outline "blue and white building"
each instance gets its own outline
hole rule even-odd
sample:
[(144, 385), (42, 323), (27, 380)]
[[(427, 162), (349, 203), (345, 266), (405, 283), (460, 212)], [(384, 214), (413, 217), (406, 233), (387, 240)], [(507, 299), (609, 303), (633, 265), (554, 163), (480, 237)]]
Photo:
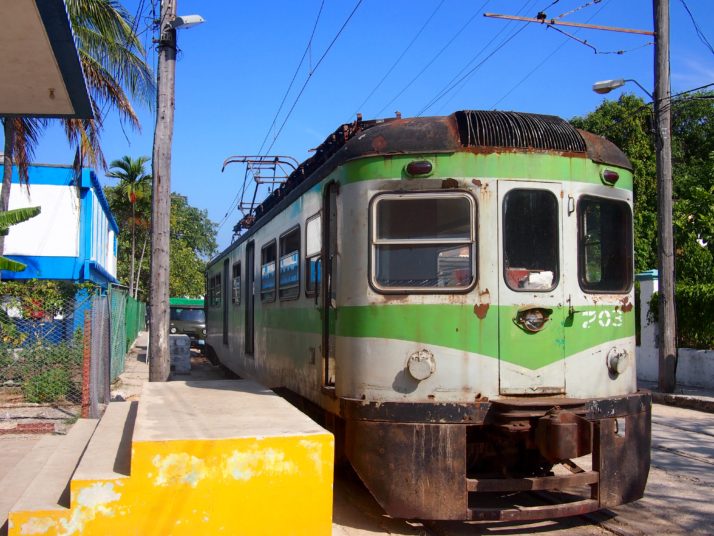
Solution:
[(79, 173), (70, 166), (40, 165), (34, 164), (29, 169), (30, 186), (20, 185), (16, 166), (13, 172), (9, 209), (36, 206), (41, 206), (41, 214), (20, 224), (11, 226), (5, 241), (5, 256), (28, 265), (26, 269), (20, 272), (2, 271), (1, 280), (41, 279), (64, 280), (76, 282), (92, 282), (106, 288), (107, 284), (117, 282), (117, 237), (119, 230), (94, 171), (83, 167)]

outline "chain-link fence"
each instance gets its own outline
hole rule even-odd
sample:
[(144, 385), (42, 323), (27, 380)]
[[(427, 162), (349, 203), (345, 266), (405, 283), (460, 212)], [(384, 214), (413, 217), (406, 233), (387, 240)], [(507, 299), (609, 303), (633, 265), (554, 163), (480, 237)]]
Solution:
[(11, 411), (6, 408), (24, 408), (42, 406), (61, 408), (62, 413), (69, 416), (99, 416), (99, 405), (109, 402), (110, 384), (123, 370), (125, 354), (143, 326), (144, 304), (129, 297), (124, 289), (114, 287), (107, 290), (83, 284), (79, 285), (63, 282), (0, 282), (0, 406), (3, 418), (12, 418), (13, 414), (23, 415), (22, 411)]

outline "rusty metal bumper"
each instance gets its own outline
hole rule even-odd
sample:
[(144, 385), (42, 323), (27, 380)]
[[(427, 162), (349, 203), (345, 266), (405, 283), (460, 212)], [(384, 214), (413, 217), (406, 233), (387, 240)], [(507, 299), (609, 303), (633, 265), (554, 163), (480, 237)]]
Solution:
[[(651, 397), (647, 392), (596, 400), (550, 399), (504, 399), (466, 404), (433, 404), (373, 403), (342, 398), (341, 407), (346, 424), (346, 455), (361, 479), (387, 513), (395, 517), (411, 519), (509, 521), (547, 519), (581, 514), (637, 500), (643, 495), (650, 464)], [(546, 460), (571, 469), (566, 475), (547, 474), (534, 476), (479, 474), (470, 472), (467, 456), (470, 435), (474, 429), (495, 430), (502, 437), (517, 434)], [(535, 491), (576, 493), (567, 499), (558, 499), (552, 504), (530, 506), (500, 505), (494, 508), (489, 502), (494, 495), (512, 496), (517, 493)], [(575, 465), (569, 458), (591, 453), (592, 469), (586, 470)]]

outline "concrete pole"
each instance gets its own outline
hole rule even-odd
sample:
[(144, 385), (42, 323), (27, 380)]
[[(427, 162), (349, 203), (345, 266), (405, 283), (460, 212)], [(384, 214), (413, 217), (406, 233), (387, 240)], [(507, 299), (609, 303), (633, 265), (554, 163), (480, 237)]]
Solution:
[(151, 273), (150, 314), (150, 360), (149, 377), (150, 381), (167, 381), (170, 373), (170, 359), (168, 342), (169, 328), (169, 252), (170, 210), (171, 206), (170, 191), (171, 154), (175, 101), (176, 30), (168, 25), (176, 17), (176, 0), (162, 0), (161, 5), (160, 34), (158, 46), (157, 111), (154, 139), (152, 166), (153, 183), (152, 200), (151, 243), (152, 253), (150, 269)]
[(655, 35), (655, 80), (654, 107), (657, 133), (656, 138), (657, 187), (658, 203), (658, 260), (659, 282), (659, 363), (658, 385), (660, 392), (671, 393), (675, 390), (676, 344), (674, 282), (674, 261), (672, 207), (671, 121), (671, 99), (669, 59), (669, 0), (653, 0)]

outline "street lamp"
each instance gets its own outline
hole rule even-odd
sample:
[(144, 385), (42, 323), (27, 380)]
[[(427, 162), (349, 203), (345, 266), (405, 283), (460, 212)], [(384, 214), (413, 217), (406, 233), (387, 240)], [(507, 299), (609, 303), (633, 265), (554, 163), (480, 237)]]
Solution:
[[(659, 359), (658, 388), (665, 393), (673, 393), (676, 383), (675, 375), (677, 355), (676, 344), (676, 333), (673, 232), (672, 213), (672, 169), (671, 165), (670, 110), (671, 99), (669, 85), (669, 70), (658, 67), (663, 64), (667, 66), (669, 61), (658, 61), (655, 74), (657, 99), (634, 79), (621, 79), (598, 81), (591, 87), (597, 94), (605, 94), (631, 81), (649, 96), (654, 105), (654, 118), (656, 126), (656, 152), (657, 188), (658, 209), (657, 216), (658, 222), (658, 262), (659, 284), (658, 300), (659, 320), (659, 335), (658, 339)], [(668, 60), (668, 49), (665, 53)]]
[(638, 82), (633, 79), (616, 79), (614, 80), (605, 80), (594, 83), (592, 87), (593, 91), (599, 94), (607, 94), (613, 90), (623, 86), (627, 82), (631, 82), (637, 85), (650, 99), (654, 100), (653, 95)]

